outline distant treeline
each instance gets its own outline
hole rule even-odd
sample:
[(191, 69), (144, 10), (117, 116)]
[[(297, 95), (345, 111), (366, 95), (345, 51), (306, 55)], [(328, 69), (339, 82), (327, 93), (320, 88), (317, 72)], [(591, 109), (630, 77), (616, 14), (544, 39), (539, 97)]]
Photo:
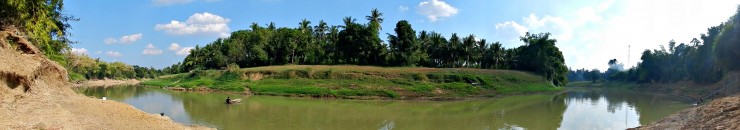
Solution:
[(701, 34), (700, 38), (694, 38), (688, 43), (683, 43), (677, 44), (673, 39), (669, 42), (667, 47), (661, 44), (660, 49), (642, 51), (641, 61), (636, 67), (623, 71), (610, 69), (603, 73), (598, 72), (598, 70), (589, 71), (584, 69), (576, 70), (571, 70), (568, 77), (572, 80), (593, 80), (602, 78), (607, 80), (634, 81), (639, 83), (654, 82), (663, 83), (681, 81), (693, 81), (700, 84), (713, 83), (720, 81), (725, 72), (735, 71), (740, 70), (740, 38), (740, 6), (735, 14), (728, 19), (730, 20), (709, 28), (706, 34)]
[(322, 20), (316, 25), (311, 27), (311, 22), (305, 19), (299, 23), (297, 28), (283, 27), (277, 28), (272, 22), (265, 27), (253, 23), (249, 29), (232, 32), (230, 37), (223, 39), (219, 39), (205, 46), (196, 46), (183, 61), (163, 69), (164, 73), (180, 73), (198, 69), (222, 69), (231, 63), (242, 67), (249, 67), (292, 64), (320, 65), (348, 64), (382, 66), (415, 66), (451, 68), (460, 67), (494, 69), (509, 69), (530, 71), (543, 76), (557, 86), (561, 86), (568, 82), (566, 76), (567, 71), (562, 54), (555, 45), (556, 40), (551, 38), (549, 33), (533, 34), (528, 33), (520, 39), (526, 44), (517, 48), (505, 49), (500, 42), (488, 42), (484, 39), (477, 40), (474, 35), (461, 37), (454, 33), (448, 39), (436, 32), (421, 31), (417, 33), (407, 21), (403, 20), (396, 22), (395, 34), (388, 34), (388, 44), (384, 43), (380, 38), (381, 23), (383, 22), (382, 13), (375, 9), (366, 18), (369, 22), (365, 24), (357, 23), (353, 17), (344, 17), (344, 25), (330, 26)]
[(70, 76), (70, 80), (75, 81), (84, 80), (91, 79), (89, 80), (104, 79), (132, 79), (149, 78), (153, 78), (162, 75), (162, 71), (151, 67), (142, 67), (134, 65), (134, 66), (129, 65), (122, 62), (110, 62), (100, 61), (100, 59), (93, 59), (85, 55), (81, 55), (68, 52), (63, 56), (67, 58), (67, 64), (63, 64), (69, 72)]

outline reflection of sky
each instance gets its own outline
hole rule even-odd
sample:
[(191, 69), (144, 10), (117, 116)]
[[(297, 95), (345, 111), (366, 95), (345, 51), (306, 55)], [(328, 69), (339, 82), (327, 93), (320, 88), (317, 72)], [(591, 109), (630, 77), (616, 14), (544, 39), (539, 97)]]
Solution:
[(159, 92), (154, 91), (150, 91), (141, 94), (134, 98), (129, 98), (122, 101), (133, 106), (139, 109), (148, 113), (158, 114), (163, 113), (170, 118), (176, 122), (191, 123), (189, 115), (187, 115), (184, 109), (181, 101), (174, 99), (171, 95), (163, 94)]
[(591, 98), (586, 98), (582, 100), (569, 100), (566, 102), (568, 106), (563, 115), (563, 119), (561, 123), (561, 129), (592, 129), (596, 130), (615, 129), (624, 129), (639, 126), (639, 118), (638, 114), (634, 108), (630, 106), (625, 102), (621, 102), (618, 106), (622, 107), (613, 107), (614, 111), (610, 112), (608, 109), (608, 103), (605, 97), (593, 99)]
[[(576, 92), (570, 92), (563, 95), (526, 95), (478, 100), (439, 102), (415, 101), (368, 101), (346, 100), (318, 100), (314, 99), (254, 96), (235, 106), (218, 104), (206, 105), (193, 105), (200, 103), (191, 99), (210, 96), (221, 97), (228, 96), (214, 93), (192, 95), (188, 98), (182, 98), (166, 91), (154, 91), (157, 89), (148, 89), (112, 88), (125, 90), (107, 90), (91, 91), (95, 93), (101, 93), (109, 99), (123, 102), (131, 105), (145, 112), (155, 114), (163, 113), (174, 121), (186, 124), (192, 124), (223, 128), (257, 128), (276, 129), (315, 128), (319, 129), (332, 128), (349, 128), (362, 129), (366, 128), (383, 129), (517, 129), (596, 129), (623, 129), (639, 126), (640, 118), (635, 108), (639, 108), (644, 117), (662, 117), (661, 111), (667, 111), (671, 112), (678, 109), (672, 109), (662, 104), (654, 104), (651, 102), (665, 102), (661, 100), (657, 100), (650, 96), (640, 96), (633, 93), (605, 93), (598, 91)], [(221, 111), (218, 115), (211, 111)], [(135, 93), (126, 93), (129, 89)]]

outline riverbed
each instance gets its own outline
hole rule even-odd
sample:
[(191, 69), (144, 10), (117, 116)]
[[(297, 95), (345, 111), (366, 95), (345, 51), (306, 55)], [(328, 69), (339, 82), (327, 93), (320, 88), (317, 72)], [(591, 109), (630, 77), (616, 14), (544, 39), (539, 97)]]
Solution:
[[(180, 123), (200, 125), (224, 129), (402, 129), (621, 129), (630, 128), (655, 121), (690, 106), (689, 102), (669, 95), (659, 95), (623, 89), (583, 88), (568, 88), (568, 92), (560, 94), (541, 94), (521, 95), (493, 98), (453, 101), (384, 100), (358, 100), (301, 98), (273, 96), (247, 96), (232, 94), (170, 91), (155, 87), (130, 86), (108, 87), (75, 88), (75, 91), (84, 95), (127, 103), (146, 112), (157, 114), (161, 113)], [(241, 103), (228, 105), (224, 103), (227, 96), (233, 99), (242, 99)]]

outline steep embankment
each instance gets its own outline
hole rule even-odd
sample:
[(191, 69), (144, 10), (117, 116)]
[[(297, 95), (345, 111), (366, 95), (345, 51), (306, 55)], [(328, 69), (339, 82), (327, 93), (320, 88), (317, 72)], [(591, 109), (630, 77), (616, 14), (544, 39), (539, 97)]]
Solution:
[(193, 129), (198, 127), (185, 126), (174, 122), (164, 117), (143, 112), (129, 105), (114, 101), (101, 100), (87, 97), (77, 94), (70, 89), (67, 78), (67, 71), (57, 63), (49, 60), (45, 57), (30, 43), (16, 33), (15, 29), (4, 28), (0, 33), (0, 128), (13, 129)]
[(249, 91), (255, 94), (269, 95), (300, 96), (363, 99), (452, 99), (491, 96), (522, 93), (560, 91), (561, 87), (555, 87), (540, 76), (520, 71), (459, 68), (429, 68), (407, 67), (383, 67), (340, 65), (335, 66), (323, 65), (287, 65), (285, 66), (271, 66), (240, 69), (196, 71), (180, 74), (163, 76), (152, 80), (141, 82), (146, 85), (191, 88), (200, 88), (205, 87), (218, 90)]

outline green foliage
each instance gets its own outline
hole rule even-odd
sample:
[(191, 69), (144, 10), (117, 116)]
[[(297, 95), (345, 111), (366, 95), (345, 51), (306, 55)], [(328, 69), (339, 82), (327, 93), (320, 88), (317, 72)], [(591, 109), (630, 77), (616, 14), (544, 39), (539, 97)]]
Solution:
[[(529, 34), (521, 39), (527, 45), (516, 48), (505, 49), (500, 42), (489, 43), (484, 39), (479, 40), (473, 35), (460, 37), (454, 32), (449, 40), (440, 34), (435, 32), (421, 31), (417, 34), (410, 23), (404, 20), (398, 21), (394, 30), (395, 34), (388, 34), (388, 44), (383, 44), (378, 35), (381, 29), (379, 25), (383, 22), (382, 14), (376, 8), (366, 17), (368, 24), (358, 23), (353, 17), (344, 17), (342, 26), (329, 26), (321, 20), (316, 26), (311, 26), (311, 21), (303, 19), (296, 28), (284, 27), (277, 28), (271, 23), (266, 26), (261, 26), (254, 22), (247, 30), (234, 31), (229, 38), (219, 39), (202, 47), (196, 46), (182, 62), (163, 69), (163, 71), (170, 74), (187, 72), (198, 69), (223, 69), (229, 65), (243, 67), (252, 67), (294, 64), (306, 64), (310, 65), (323, 64), (343, 64), (385, 66), (419, 66), (445, 68), (466, 68), (507, 69), (531, 71), (544, 77), (558, 87), (567, 83), (566, 75), (567, 71), (560, 51), (555, 45), (556, 40), (550, 38), (548, 33), (540, 34)], [(282, 72), (279, 77), (294, 78), (298, 77), (356, 79), (354, 75), (312, 70), (292, 70), (287, 73)], [(423, 81), (427, 80), (420, 76), (414, 76)]]
[[(196, 70), (190, 73), (163, 76), (142, 82), (146, 85), (180, 87), (188, 88), (197, 87), (208, 87), (213, 89), (242, 91), (246, 87), (256, 94), (297, 96), (330, 97), (372, 96), (394, 98), (422, 97), (426, 96), (439, 97), (452, 97), (520, 93), (524, 92), (557, 91), (559, 87), (554, 87), (541, 77), (524, 72), (500, 70), (466, 69), (442, 69), (420, 68), (408, 68), (404, 67), (394, 68), (369, 67), (365, 66), (290, 66), (274, 66), (240, 69), (241, 72), (218, 70)], [(263, 78), (258, 80), (240, 79), (241, 74), (261, 74)], [(555, 89), (546, 89), (546, 87)]]
[(68, 21), (77, 21), (78, 19), (68, 15), (62, 14), (63, 10), (63, 0), (5, 0), (0, 3), (0, 27), (15, 26), (27, 35), (28, 35), (30, 41), (46, 55), (56, 61), (64, 61), (58, 56), (62, 55), (62, 51), (68, 49), (69, 43), (72, 43), (67, 38), (68, 34), (67, 29), (70, 28)]
[(725, 23), (720, 34), (716, 38), (716, 57), (722, 66), (724, 68), (730, 71), (740, 70), (740, 62), (737, 61), (737, 58), (740, 57), (740, 53), (736, 50), (740, 48), (740, 6), (739, 6), (735, 15), (732, 16), (729, 21)]
[(548, 33), (535, 34), (531, 34), (527, 33), (524, 37), (521, 37), (521, 40), (527, 45), (519, 47), (521, 52), (518, 61), (524, 62), (519, 65), (522, 70), (530, 71), (534, 72), (543, 76), (557, 86), (563, 86), (568, 83), (566, 75), (567, 73), (567, 68), (565, 65), (563, 56), (561, 51), (555, 46), (556, 40), (549, 38), (550, 34)]
[(105, 62), (98, 59), (93, 59), (85, 55), (80, 55), (67, 52), (63, 57), (67, 60), (65, 67), (71, 74), (77, 74), (82, 75), (82, 79), (71, 80), (73, 81), (80, 80), (86, 80), (93, 79), (91, 80), (104, 79), (123, 79), (146, 78), (153, 78), (162, 74), (160, 70), (155, 69), (152, 67), (141, 67), (134, 65), (135, 66), (128, 65), (122, 62)]
[(392, 35), (388, 34), (389, 43), (390, 47), (390, 57), (389, 61), (388, 61), (390, 65), (399, 66), (415, 66), (420, 59), (421, 43), (417, 42), (416, 33), (408, 22), (404, 20), (400, 20), (396, 25), (395, 32), (397, 36)]

